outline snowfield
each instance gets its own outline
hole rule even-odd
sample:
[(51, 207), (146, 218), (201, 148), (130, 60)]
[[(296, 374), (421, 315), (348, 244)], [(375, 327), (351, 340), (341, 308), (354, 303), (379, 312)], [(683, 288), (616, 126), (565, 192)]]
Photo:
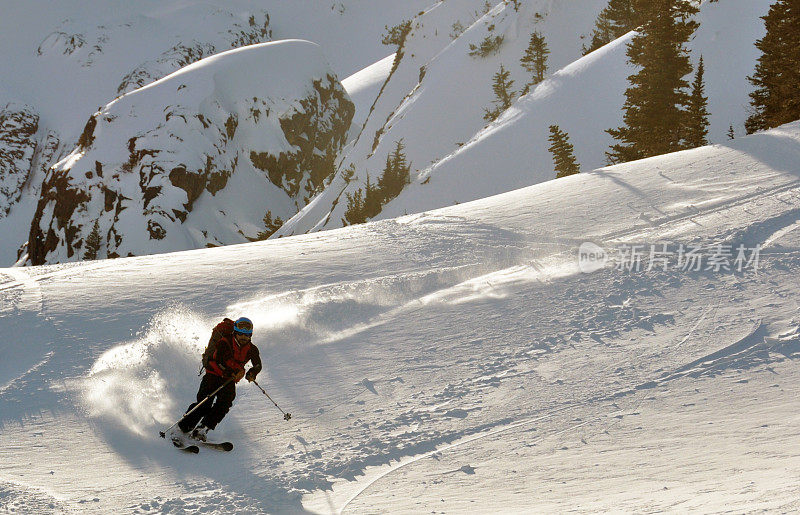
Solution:
[[(708, 147), (602, 169), (439, 210), (325, 232), (249, 244), (153, 256), (27, 268), (0, 269), (0, 447), (0, 508), (8, 511), (127, 513), (275, 512), (703, 511), (797, 511), (800, 507), (800, 402), (795, 390), (800, 378), (800, 285), (800, 122)], [(240, 383), (234, 408), (215, 433), (237, 445), (231, 454), (202, 449), (197, 456), (176, 452), (157, 433), (175, 421), (197, 390), (199, 357), (213, 325), (224, 315), (252, 317), (265, 368), (258, 380), (281, 407), (294, 414), (288, 423), (255, 387)], [(590, 241), (609, 252), (634, 245), (702, 248), (706, 259), (699, 271), (682, 270), (673, 260), (637, 270), (616, 269), (614, 259), (594, 273), (580, 273), (578, 248)], [(718, 245), (760, 250), (757, 266), (752, 260), (740, 270), (709, 267)]]

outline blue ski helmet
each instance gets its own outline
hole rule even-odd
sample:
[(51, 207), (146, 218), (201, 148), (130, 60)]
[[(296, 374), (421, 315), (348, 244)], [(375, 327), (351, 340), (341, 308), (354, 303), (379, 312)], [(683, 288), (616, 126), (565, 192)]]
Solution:
[(234, 326), (234, 332), (247, 335), (252, 335), (253, 331), (253, 324), (251, 320), (245, 317), (240, 317), (235, 321)]

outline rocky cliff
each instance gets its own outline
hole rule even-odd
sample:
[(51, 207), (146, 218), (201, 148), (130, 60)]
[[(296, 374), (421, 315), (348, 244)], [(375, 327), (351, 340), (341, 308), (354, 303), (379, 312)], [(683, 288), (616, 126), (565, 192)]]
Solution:
[[(122, 96), (90, 116), (76, 148), (47, 172), (30, 233), (28, 253), (31, 265), (81, 259), (86, 253), (86, 242), (96, 223), (101, 242), (97, 257), (115, 257), (173, 251), (250, 241), (263, 231), (265, 214), (286, 219), (305, 205), (334, 171), (334, 159), (343, 145), (355, 109), (316, 45), (305, 41), (293, 40), (247, 46), (202, 59), (152, 84)], [(18, 151), (23, 161), (33, 152), (23, 145)]]

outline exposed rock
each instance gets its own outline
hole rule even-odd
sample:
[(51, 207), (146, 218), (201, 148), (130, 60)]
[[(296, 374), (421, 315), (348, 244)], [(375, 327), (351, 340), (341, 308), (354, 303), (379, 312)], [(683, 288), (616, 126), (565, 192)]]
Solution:
[(55, 31), (48, 35), (42, 42), (37, 49), (37, 55), (41, 56), (52, 53), (67, 55), (71, 55), (86, 44), (86, 37), (82, 34), (71, 34), (61, 31)]
[(355, 109), (341, 85), (329, 69), (317, 45), (297, 40), (257, 45), (228, 52), (197, 63), (144, 89), (119, 98), (90, 117), (77, 148), (48, 172), (31, 229), (28, 251), (32, 265), (82, 258), (86, 239), (97, 219), (103, 241), (97, 257), (136, 255), (243, 242), (256, 238), (263, 229), (264, 212), (269, 211), (285, 219), (295, 214), (334, 172), (334, 159), (343, 145)]
[(9, 104), (0, 109), (0, 218), (7, 215), (12, 205), (19, 199), (23, 186), (29, 179), (31, 173), (33, 160), (36, 150), (36, 141), (35, 136), (38, 130), (39, 116), (26, 107)]
[(342, 147), (345, 142), (346, 134), (341, 132), (341, 124), (327, 127), (320, 127), (314, 122), (327, 111), (340, 109), (342, 119), (351, 120), (354, 114), (354, 109), (336, 80), (330, 75), (324, 80), (315, 80), (313, 84), (317, 94), (301, 100), (302, 109), (295, 112), (292, 116), (280, 118), (280, 125), (287, 140), (294, 150), (273, 155), (266, 153), (251, 152), (250, 159), (255, 167), (267, 172), (270, 181), (293, 197), (304, 190), (303, 205), (323, 188), (323, 180), (334, 173), (335, 167), (336, 150)]

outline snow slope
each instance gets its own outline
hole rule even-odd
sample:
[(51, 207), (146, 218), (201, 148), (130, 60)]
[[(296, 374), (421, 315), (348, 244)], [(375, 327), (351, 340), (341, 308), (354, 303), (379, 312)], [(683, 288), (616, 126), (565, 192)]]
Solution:
[[(146, 0), (131, 2), (100, 0), (30, 1), (5, 4), (0, 23), (0, 95), (0, 173), (3, 177), (0, 187), (0, 232), (6, 241), (0, 250), (0, 264), (9, 265), (17, 260), (18, 249), (28, 238), (46, 170), (74, 149), (89, 116), (122, 94), (152, 82), (202, 58), (247, 45), (283, 39), (302, 39), (316, 42), (337, 76), (342, 79), (382, 58), (392, 50), (380, 43), (386, 25), (392, 26), (428, 5), (430, 0), (385, 1), (337, 0), (302, 0), (294, 1), (232, 0), (223, 2), (198, 0)], [(7, 119), (24, 121), (25, 143), (17, 159), (8, 159), (7, 154), (19, 148), (14, 130), (19, 123), (7, 123)], [(23, 184), (8, 194), (4, 191), (5, 183)]]
[[(4, 69), (16, 71), (0, 77), (0, 103), (9, 98), (34, 106), (52, 129), (77, 137), (90, 114), (120, 94), (119, 88), (125, 76), (151, 76), (147, 83), (163, 77), (198, 58), (248, 44), (285, 39), (303, 39), (318, 43), (337, 76), (346, 77), (384, 57), (388, 48), (379, 42), (385, 25), (393, 25), (411, 16), (429, 4), (431, 0), (412, 0), (403, 2), (346, 0), (329, 1), (299, 0), (294, 2), (237, 0), (223, 2), (186, 0), (124, 2), (103, 0), (51, 2), (44, 0), (11, 4), (0, 22), (0, 64)], [(64, 84), (79, 84), (80, 88), (64, 88)], [(183, 52), (191, 47), (196, 53)]]
[[(4, 357), (0, 366), (0, 507), (44, 512), (327, 512), (655, 511), (797, 511), (800, 496), (796, 383), (800, 378), (800, 310), (796, 277), (800, 266), (800, 122), (736, 141), (590, 172), (435, 211), (309, 235), (221, 248), (116, 260), (0, 270), (0, 350)], [(257, 389), (241, 384), (234, 409), (215, 433), (237, 444), (231, 455), (202, 451), (196, 457), (177, 453), (155, 435), (174, 420), (195, 393), (197, 362), (211, 327), (222, 315), (253, 317), (266, 368), (258, 380), (293, 419), (288, 423)], [(621, 244), (763, 245), (758, 269), (683, 271), (674, 267), (629, 272), (609, 266), (590, 274), (579, 273), (577, 250), (587, 240), (610, 250)]]
[[(631, 33), (580, 59), (582, 41), (577, 34), (589, 33), (597, 14), (608, 2), (530, 0), (516, 13), (510, 4), (500, 4), (469, 27), (462, 35), (441, 50), (432, 34), (442, 37), (444, 22), (430, 18), (441, 9), (468, 11), (471, 5), (442, 4), (420, 17), (409, 38), (407, 54), (382, 93), (359, 141), (345, 154), (339, 173), (354, 164), (357, 178), (347, 183), (341, 178), (280, 230), (278, 236), (342, 226), (348, 195), (363, 187), (368, 173), (375, 183), (395, 142), (403, 140), (411, 166), (411, 184), (395, 199), (389, 202), (375, 219), (390, 218), (456, 204), (546, 181), (555, 177), (549, 140), (549, 126), (555, 124), (568, 133), (583, 172), (606, 165), (605, 153), (614, 140), (604, 131), (622, 124), (622, 106), (632, 68), (627, 64), (626, 47)], [(751, 87), (745, 78), (753, 72), (758, 53), (753, 43), (764, 34), (762, 17), (772, 3), (768, 0), (732, 0), (727, 2), (703, 3), (698, 19), (700, 26), (689, 46), (694, 65), (704, 55), (706, 66), (705, 82), (711, 116), (710, 142), (725, 142), (730, 125), (742, 136)], [(549, 78), (517, 101), (502, 117), (487, 126), (483, 118), (484, 108), (492, 107), (492, 76), (503, 63), (515, 82), (511, 89), (519, 92), (527, 79), (519, 63), (533, 29), (543, 34), (551, 51)], [(469, 48), (488, 34), (505, 36), (500, 51), (485, 58), (470, 57)]]
[(367, 117), (374, 102), (380, 93), (381, 87), (389, 76), (396, 54), (392, 54), (345, 78), (342, 83), (355, 105), (355, 116), (352, 123), (349, 139), (353, 139), (357, 136)]
[(28, 248), (32, 264), (57, 263), (84, 257), (90, 232), (97, 221), (102, 241), (99, 257), (147, 254), (245, 242), (264, 231), (263, 217), (269, 212), (272, 218), (293, 216), (323, 185), (324, 179), (334, 173), (334, 158), (345, 142), (354, 108), (338, 80), (326, 63), (318, 45), (297, 39), (246, 46), (202, 59), (158, 81), (124, 95), (97, 112), (88, 121), (77, 148), (48, 171), (34, 219)]

